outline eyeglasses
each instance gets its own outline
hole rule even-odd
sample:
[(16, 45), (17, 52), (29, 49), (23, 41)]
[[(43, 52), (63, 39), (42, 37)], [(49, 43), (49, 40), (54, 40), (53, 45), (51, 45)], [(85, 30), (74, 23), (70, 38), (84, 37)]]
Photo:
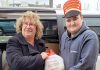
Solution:
[(24, 25), (29, 26), (27, 25), (32, 26), (35, 24), (31, 23), (24, 22)]
[(76, 16), (70, 18), (66, 18), (67, 23), (68, 22), (75, 21), (79, 18)]

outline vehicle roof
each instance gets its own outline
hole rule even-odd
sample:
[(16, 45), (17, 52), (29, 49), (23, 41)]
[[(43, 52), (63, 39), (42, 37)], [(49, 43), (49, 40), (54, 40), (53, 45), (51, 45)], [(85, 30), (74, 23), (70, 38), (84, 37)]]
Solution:
[[(3, 18), (7, 18), (7, 16), (12, 18), (13, 17), (14, 18), (15, 16), (15, 18), (19, 16), (24, 12), (28, 10), (29, 10), (33, 11), (37, 13), (41, 16), (45, 17), (49, 16), (49, 17), (55, 18), (56, 15), (64, 15), (63, 9), (59, 8), (47, 8), (41, 7), (43, 8), (37, 7), (33, 7), (29, 8), (31, 7), (27, 7), (25, 8), (21, 7), (19, 8), (0, 8), (0, 17)], [(100, 11), (89, 11), (83, 10), (82, 13), (83, 16), (86, 17), (100, 17)], [(54, 17), (52, 17), (52, 16), (53, 16)]]

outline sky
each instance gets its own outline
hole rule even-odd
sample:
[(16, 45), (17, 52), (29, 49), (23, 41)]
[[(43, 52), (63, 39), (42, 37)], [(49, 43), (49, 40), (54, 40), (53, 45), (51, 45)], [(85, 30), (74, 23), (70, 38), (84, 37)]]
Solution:
[[(82, 5), (82, 9), (93, 11), (91, 10), (97, 10), (97, 3), (98, 3), (100, 7), (100, 0), (80, 0)], [(61, 6), (63, 7), (63, 4), (68, 0), (54, 0), (54, 4), (53, 2), (54, 6), (54, 8), (57, 4), (61, 3), (62, 5)], [(100, 9), (100, 8), (99, 7), (99, 9)]]
[[(92, 10), (97, 10), (97, 9), (98, 7), (99, 9), (100, 11), (100, 8), (99, 8), (100, 7), (100, 0), (80, 0), (82, 4), (82, 9), (88, 10), (92, 11), (90, 10), (94, 11)], [(8, 1), (10, 3), (14, 3), (12, 2), (17, 3), (33, 3), (33, 4), (37, 2), (35, 1), (39, 1), (39, 4), (44, 4), (44, 2), (47, 6), (49, 4), (49, 0), (0, 0), (1, 2), (0, 1), (0, 6), (3, 5), (7, 5), (2, 3), (6, 1)], [(68, 0), (53, 0), (53, 6), (55, 9), (56, 5), (61, 4), (61, 7), (63, 7), (63, 4)], [(98, 2), (99, 7), (96, 6), (98, 5), (97, 4)]]
[(39, 4), (44, 4), (44, 3), (48, 5), (49, 5), (49, 0), (0, 0), (0, 6), (5, 4), (2, 3), (7, 1), (9, 4), (16, 3), (28, 3), (33, 4), (37, 2), (35, 1), (39, 1)]
[(38, 1), (40, 5), (41, 4), (45, 4), (43, 3), (49, 4), (49, 0), (10, 0), (8, 1), (10, 2), (14, 1), (14, 3), (23, 3), (21, 2), (33, 3), (33, 4), (37, 2), (35, 1)]

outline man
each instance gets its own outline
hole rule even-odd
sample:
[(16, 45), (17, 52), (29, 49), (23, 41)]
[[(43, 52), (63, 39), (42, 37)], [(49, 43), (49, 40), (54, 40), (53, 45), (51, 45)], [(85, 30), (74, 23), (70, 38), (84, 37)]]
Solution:
[(66, 70), (95, 70), (95, 69), (97, 58), (98, 53), (99, 49), (99, 45), (98, 38), (96, 34), (96, 33), (89, 29), (83, 21), (83, 18), (81, 10), (81, 4), (79, 0), (68, 0), (64, 5), (63, 7), (64, 11), (64, 15), (66, 22), (67, 31), (64, 32), (61, 38), (61, 45), (60, 54), (62, 57), (64, 61), (65, 69)]

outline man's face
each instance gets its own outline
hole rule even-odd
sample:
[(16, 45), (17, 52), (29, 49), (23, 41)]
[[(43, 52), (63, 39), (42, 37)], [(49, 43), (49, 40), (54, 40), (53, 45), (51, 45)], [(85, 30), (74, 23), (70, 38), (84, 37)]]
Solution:
[(80, 29), (82, 25), (83, 19), (83, 17), (79, 14), (78, 16), (74, 16), (69, 18), (66, 18), (66, 22), (67, 30), (72, 34), (76, 34)]

